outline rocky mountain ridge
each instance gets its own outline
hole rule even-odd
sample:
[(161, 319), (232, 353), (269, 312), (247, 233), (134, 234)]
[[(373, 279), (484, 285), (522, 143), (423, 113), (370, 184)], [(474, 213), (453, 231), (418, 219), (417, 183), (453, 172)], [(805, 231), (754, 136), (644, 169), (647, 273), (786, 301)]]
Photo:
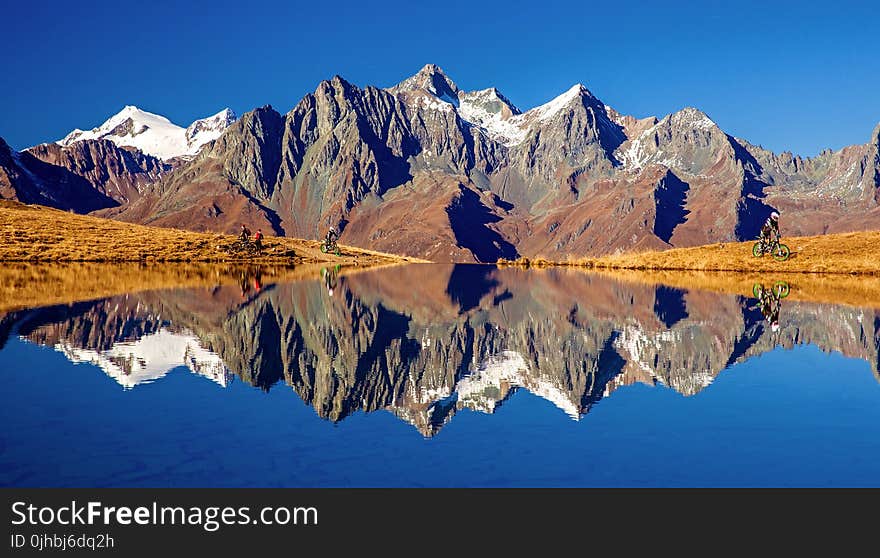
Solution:
[(689, 107), (661, 118), (638, 118), (617, 112), (579, 83), (546, 104), (522, 112), (495, 88), (465, 92), (437, 66), (429, 64), (413, 76), (390, 88), (358, 87), (337, 76), (322, 83), (284, 115), (267, 105), (245, 114), (189, 160), (176, 162), (165, 172), (145, 176), (127, 196), (117, 195), (98, 215), (152, 225), (232, 232), (241, 222), (285, 235), (317, 239), (332, 225), (342, 230), (342, 243), (441, 261), (491, 261), (523, 255), (561, 258), (751, 239), (771, 210), (783, 212), (783, 235), (803, 235), (871, 229), (880, 227), (880, 125), (867, 143), (809, 158), (775, 154), (724, 132), (707, 114)]

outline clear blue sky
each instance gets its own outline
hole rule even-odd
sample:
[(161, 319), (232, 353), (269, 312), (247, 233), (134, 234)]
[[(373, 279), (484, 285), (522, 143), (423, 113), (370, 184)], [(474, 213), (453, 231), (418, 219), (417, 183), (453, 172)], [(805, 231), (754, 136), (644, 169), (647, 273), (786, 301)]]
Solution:
[(268, 103), (285, 113), (322, 80), (337, 74), (358, 85), (391, 86), (429, 62), (439, 64), (464, 90), (496, 86), (523, 110), (544, 102), (580, 81), (602, 100), (622, 112), (638, 116), (663, 115), (689, 105), (706, 111), (725, 131), (774, 150), (813, 155), (820, 150), (865, 142), (880, 119), (879, 10), (874, 2), (771, 2), (752, 0), (737, 2), (602, 2), (545, 0), (529, 3), (442, 0), (416, 5), (410, 0), (275, 2), (129, 2), (3, 2), (0, 8), (3, 61), (0, 70), (0, 136), (18, 149), (61, 137), (75, 127), (92, 128), (129, 103), (166, 116), (181, 126), (228, 106), (239, 114)]

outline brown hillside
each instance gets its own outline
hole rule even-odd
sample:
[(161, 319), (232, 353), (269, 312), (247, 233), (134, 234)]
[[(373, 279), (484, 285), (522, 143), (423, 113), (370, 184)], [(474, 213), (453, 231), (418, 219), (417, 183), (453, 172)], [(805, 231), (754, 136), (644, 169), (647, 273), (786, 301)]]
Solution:
[(234, 236), (137, 225), (61, 211), (41, 206), (0, 200), (0, 261), (56, 262), (69, 261), (114, 262), (214, 262), (241, 261), (282, 264), (331, 262), (346, 265), (369, 265), (408, 261), (413, 263), (421, 260), (340, 245), (342, 256), (321, 254), (319, 241), (267, 236), (264, 242), (265, 248), (263, 256), (251, 257), (233, 254), (222, 249), (235, 241)]

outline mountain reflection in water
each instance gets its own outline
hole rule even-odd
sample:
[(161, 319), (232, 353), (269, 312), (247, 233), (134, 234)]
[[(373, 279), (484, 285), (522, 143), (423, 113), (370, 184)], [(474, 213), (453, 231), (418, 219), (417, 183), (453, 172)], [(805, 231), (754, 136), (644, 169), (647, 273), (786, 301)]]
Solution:
[(225, 387), (235, 378), (266, 391), (287, 384), (322, 417), (336, 422), (357, 411), (389, 410), (430, 438), (464, 408), (491, 414), (519, 389), (547, 400), (576, 421), (620, 386), (636, 383), (663, 384), (686, 396), (705, 389), (725, 367), (776, 348), (808, 343), (867, 361), (877, 376), (880, 321), (877, 310), (776, 299), (779, 327), (775, 333), (755, 298), (626, 282), (577, 271), (501, 269), (474, 265), (412, 265), (348, 274), (326, 269), (320, 280), (272, 284), (253, 274), (242, 277), (241, 285), (141, 292), (94, 301), (14, 312), (0, 318), (0, 350), (11, 334), (61, 351), (72, 363), (93, 363), (127, 389), (158, 380), (177, 367), (184, 367)]

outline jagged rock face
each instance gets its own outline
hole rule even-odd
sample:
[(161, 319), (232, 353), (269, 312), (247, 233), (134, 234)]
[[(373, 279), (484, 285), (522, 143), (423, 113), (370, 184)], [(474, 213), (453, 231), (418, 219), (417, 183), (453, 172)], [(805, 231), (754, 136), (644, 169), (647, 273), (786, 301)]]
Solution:
[[(163, 183), (160, 211), (133, 209), (121, 212), (124, 219), (228, 231), (236, 221), (226, 218), (235, 208), (224, 208), (192, 222), (186, 204), (200, 202), (188, 195), (190, 182), (214, 184), (230, 197), (240, 188), (247, 212), (262, 214), (281, 233), (318, 238), (329, 225), (343, 228), (343, 242), (445, 261), (487, 261), (519, 255), (558, 257), (751, 239), (772, 208), (784, 211), (783, 233), (809, 234), (877, 225), (877, 148), (867, 144), (805, 160), (776, 156), (727, 135), (705, 114), (690, 107), (663, 118), (638, 119), (615, 112), (580, 84), (543, 106), (523, 113), (494, 88), (465, 93), (435, 65), (428, 65), (416, 75), (387, 90), (357, 88), (338, 77), (323, 83), (285, 116), (254, 113), (241, 119), (260, 126), (233, 126), (210, 151)], [(815, 202), (815, 192), (845, 192), (846, 206)]]
[[(509, 168), (519, 176), (512, 177), (503, 172), (499, 178), (501, 182), (518, 182), (524, 185), (527, 193), (525, 199), (531, 202), (533, 213), (548, 201), (544, 199), (549, 195), (551, 202), (558, 202), (557, 191), (578, 193), (574, 183), (576, 177), (585, 176), (591, 181), (609, 177), (612, 173), (615, 161), (612, 153), (626, 139), (622, 127), (610, 119), (603, 104), (582, 86), (577, 86), (555, 101), (562, 105), (534, 115), (530, 112), (520, 117), (529, 131), (524, 141), (511, 149)], [(503, 197), (518, 198), (513, 192), (506, 196), (503, 187), (500, 191)], [(577, 200), (569, 196), (568, 201)]]
[[(280, 151), (282, 132), (282, 117), (270, 107), (263, 107), (246, 115), (238, 123), (234, 124), (235, 130), (231, 133), (222, 135), (209, 150), (209, 153), (222, 153), (222, 174), (233, 184), (249, 185), (248, 193), (260, 200), (265, 200), (270, 196), (280, 164)], [(206, 155), (203, 160), (211, 157)]]
[(451, 102), (457, 102), (461, 91), (453, 81), (447, 77), (437, 65), (431, 64), (427, 64), (415, 75), (405, 80), (393, 87), (388, 89), (391, 93), (396, 94), (403, 92), (422, 90), (429, 93), (437, 98), (449, 100)]
[(119, 204), (128, 204), (139, 199), (143, 190), (150, 184), (156, 181), (162, 174), (171, 170), (172, 165), (145, 154), (134, 148), (121, 148), (107, 140), (81, 140), (66, 146), (56, 144), (43, 144), (30, 148), (26, 152), (42, 162), (62, 169), (71, 175), (82, 178), (96, 191), (112, 199)]
[[(877, 375), (880, 317), (875, 310), (784, 301), (780, 315), (781, 331), (772, 333), (752, 300), (735, 296), (619, 282), (600, 277), (557, 270), (544, 271), (498, 270), (485, 266), (420, 266), (372, 271), (337, 278), (331, 297), (326, 285), (312, 281), (267, 286), (261, 293), (241, 295), (236, 288), (144, 292), (101, 301), (17, 313), (0, 318), (0, 340), (12, 330), (34, 342), (59, 347), (74, 359), (87, 353), (97, 362), (116, 358), (109, 366), (154, 369), (148, 380), (165, 374), (148, 360), (158, 356), (138, 349), (137, 341), (162, 332), (171, 338), (188, 339), (177, 355), (165, 355), (171, 366), (188, 366), (192, 371), (216, 379), (228, 371), (264, 391), (278, 384), (290, 385), (320, 416), (336, 422), (357, 411), (388, 410), (417, 427), (424, 435), (433, 435), (462, 408), (492, 413), (518, 389), (526, 389), (576, 419), (617, 388), (636, 382), (666, 385), (687, 396), (705, 389), (726, 367), (779, 346), (788, 347), (806, 343), (868, 361)], [(115, 350), (123, 342), (126, 351)]]
[(379, 197), (387, 190), (409, 180), (409, 166), (406, 160), (411, 154), (412, 144), (400, 103), (393, 96), (372, 87), (362, 91), (336, 77), (332, 82), (322, 82), (314, 94), (303, 99), (285, 118), (281, 173), (277, 178), (272, 204), (280, 209), (280, 216), (290, 234), (309, 237), (320, 236), (328, 226), (339, 226), (354, 207), (369, 197)]
[(26, 180), (13, 157), (13, 151), (0, 137), (0, 198), (10, 200), (21, 201), (25, 194), (23, 192), (26, 187)]
[(117, 201), (95, 187), (86, 179), (63, 166), (45, 162), (28, 152), (15, 152), (0, 138), (0, 198), (18, 201), (31, 204), (37, 204), (84, 213), (107, 207), (117, 205)]
[(838, 151), (825, 150), (815, 158), (804, 159), (787, 152), (777, 155), (739, 139), (739, 141), (756, 160), (758, 178), (767, 183), (767, 203), (779, 208), (784, 216), (791, 215), (790, 224), (793, 234), (812, 234), (876, 228), (880, 217), (880, 148), (878, 144), (879, 124), (868, 144), (845, 147)]
[[(311, 238), (322, 237), (330, 225), (342, 230), (341, 242), (443, 261), (492, 261), (521, 255), (559, 258), (752, 239), (771, 210), (781, 210), (783, 235), (814, 234), (876, 228), (880, 223), (880, 152), (877, 127), (869, 142), (806, 159), (786, 153), (777, 155), (726, 134), (706, 114), (689, 107), (659, 119), (621, 115), (579, 84), (544, 105), (522, 112), (495, 88), (464, 92), (439, 67), (429, 64), (415, 75), (388, 89), (358, 88), (338, 76), (322, 83), (284, 116), (268, 106), (255, 110), (225, 129), (234, 116), (221, 113), (205, 121), (209, 132), (227, 131), (190, 161), (173, 161), (180, 166), (160, 177), (138, 162), (144, 173), (133, 174), (157, 180), (142, 197), (101, 215), (142, 223), (202, 230), (235, 231), (242, 222), (280, 234)], [(21, 173), (14, 180), (28, 182)]]
[[(496, 164), (496, 146), (476, 137), (454, 112), (421, 105), (428, 95), (420, 91), (401, 92), (410, 104), (383, 90), (368, 88), (361, 90), (338, 77), (321, 83), (314, 94), (306, 96), (292, 111), (283, 117), (268, 106), (245, 115), (211, 146), (188, 165), (159, 182), (145, 199), (113, 215), (122, 219), (162, 225), (175, 225), (199, 229), (235, 230), (240, 222), (252, 222), (255, 215), (281, 233), (304, 237), (320, 237), (329, 225), (357, 231), (356, 215), (362, 215), (363, 241), (379, 248), (383, 243), (375, 243), (377, 230), (368, 230), (364, 223), (382, 216), (365, 209), (394, 200), (399, 186), (412, 183), (419, 203), (436, 208), (430, 219), (438, 225), (436, 229), (421, 228), (412, 238), (396, 235), (392, 243), (413, 241), (423, 246), (434, 245), (437, 237), (445, 234), (456, 239), (456, 225), (448, 215), (463, 215), (448, 203), (437, 203), (437, 193), (418, 188), (430, 174), (443, 173), (445, 188), (457, 189), (463, 181), (471, 192), (476, 191), (466, 173), (477, 168), (487, 172)], [(487, 223), (495, 217), (481, 204), (472, 210), (486, 217)], [(228, 204), (237, 194), (249, 215)], [(469, 251), (453, 244), (456, 257), (473, 258)], [(485, 229), (485, 234), (494, 239), (499, 233)], [(223, 195), (226, 205), (216, 202)]]

